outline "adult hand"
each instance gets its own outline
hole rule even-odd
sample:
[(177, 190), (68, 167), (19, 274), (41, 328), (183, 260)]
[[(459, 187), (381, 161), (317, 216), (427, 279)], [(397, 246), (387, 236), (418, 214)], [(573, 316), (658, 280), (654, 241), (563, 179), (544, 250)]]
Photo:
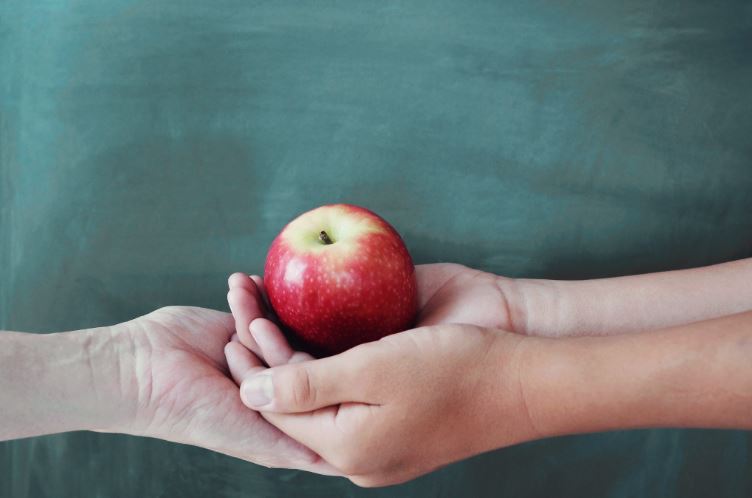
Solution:
[[(130, 408), (131, 416), (112, 427), (105, 427), (102, 431), (113, 431), (153, 437), (202, 447), (266, 466), (297, 468), (327, 474), (336, 473), (318, 455), (273, 427), (256, 412), (248, 410), (239, 399), (237, 386), (229, 376), (224, 351), (235, 331), (235, 323), (231, 314), (195, 307), (165, 307), (113, 328), (113, 336), (126, 345), (120, 359), (122, 397)], [(247, 301), (244, 308), (251, 318), (260, 308), (259, 304)], [(261, 365), (249, 352), (245, 360)]]
[(496, 448), (535, 438), (538, 434), (527, 413), (519, 375), (521, 343), (528, 338), (501, 331), (466, 325), (428, 326), (388, 336), (378, 341), (361, 345), (335, 356), (313, 361), (305, 354), (292, 351), (281, 332), (273, 323), (267, 321), (253, 328), (256, 343), (272, 368), (267, 369), (255, 365), (251, 352), (242, 347), (228, 349), (228, 362), (235, 377), (242, 378), (241, 396), (246, 406), (260, 411), (267, 420), (318, 453), (355, 483), (364, 486), (387, 485), (407, 480), (454, 461)]

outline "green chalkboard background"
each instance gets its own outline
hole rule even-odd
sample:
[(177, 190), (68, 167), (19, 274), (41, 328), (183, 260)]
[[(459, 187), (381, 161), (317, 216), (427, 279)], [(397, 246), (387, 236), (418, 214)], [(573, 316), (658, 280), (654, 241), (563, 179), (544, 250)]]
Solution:
[[(386, 216), (402, 233), (417, 262), (455, 261), (514, 277), (587, 278), (703, 265), (752, 255), (752, 5), (749, 1), (559, 0), (272, 1), (234, 0), (0, 0), (0, 328), (44, 332), (115, 323), (172, 303), (225, 309), (225, 277), (235, 270), (260, 271), (268, 244), (287, 219), (318, 204), (341, 201), (365, 205)], [(392, 489), (362, 490), (341, 479), (263, 468), (197, 448), (119, 435), (75, 433), (0, 443), (0, 497), (261, 497), (274, 496), (613, 497), (748, 497), (752, 495), (751, 438), (743, 432), (647, 430), (558, 438), (485, 454)]]

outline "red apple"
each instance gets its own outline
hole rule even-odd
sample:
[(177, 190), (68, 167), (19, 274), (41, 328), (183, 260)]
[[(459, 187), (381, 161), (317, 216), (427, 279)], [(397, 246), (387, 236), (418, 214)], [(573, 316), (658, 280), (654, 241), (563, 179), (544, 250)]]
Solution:
[(414, 266), (410, 255), (397, 231), (382, 218), (365, 208), (344, 204), (321, 206), (303, 214), (289, 223), (274, 240), (267, 255), (264, 272), (265, 285), (270, 303), (280, 321), (302, 344), (303, 348), (318, 356), (336, 354), (361, 343), (376, 340), (386, 335), (405, 330), (413, 324), (417, 310), (417, 289)]

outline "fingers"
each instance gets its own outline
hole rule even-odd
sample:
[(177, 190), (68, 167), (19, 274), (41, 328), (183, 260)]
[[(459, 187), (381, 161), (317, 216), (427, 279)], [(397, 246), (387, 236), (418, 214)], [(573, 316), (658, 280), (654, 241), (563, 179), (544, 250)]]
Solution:
[(326, 449), (327, 443), (331, 443), (332, 437), (337, 431), (336, 422), (337, 414), (339, 410), (339, 406), (330, 406), (306, 413), (283, 413), (261, 412), (261, 416), (270, 423), (289, 436), (315, 452), (320, 452)]
[[(259, 464), (272, 467), (303, 469), (329, 475), (342, 475), (339, 471), (322, 459), (319, 455), (267, 423), (257, 412), (248, 409), (241, 403), (237, 394), (238, 388), (228, 379), (224, 378), (213, 386), (211, 392), (204, 393), (199, 404), (194, 406), (203, 407), (203, 403), (210, 402), (215, 410), (200, 410), (184, 414), (191, 422), (190, 426), (172, 421), (165, 429), (171, 437), (167, 439), (196, 445)], [(248, 354), (248, 350), (238, 343), (231, 343), (230, 351), (236, 347)], [(228, 358), (234, 358), (234, 353), (230, 352)], [(186, 431), (180, 431), (184, 427), (188, 427)]]
[(286, 364), (274, 367), (244, 379), (241, 385), (241, 398), (246, 406), (258, 410), (285, 413), (309, 412), (316, 409), (349, 401), (365, 401), (357, 388), (357, 376), (360, 356), (346, 352), (339, 355), (317, 360)]
[(231, 341), (225, 347), (224, 352), (231, 375), (236, 384), (240, 385), (245, 378), (264, 370), (265, 368), (259, 359), (243, 345), (238, 341)]
[[(363, 463), (348, 461), (346, 446), (359, 446), (358, 437), (364, 435), (363, 430), (374, 430), (374, 426), (384, 419), (385, 415), (383, 406), (358, 403), (344, 403), (338, 406), (332, 406), (305, 413), (283, 413), (261, 412), (263, 418), (292, 438), (317, 453), (323, 455), (336, 468), (346, 474), (350, 474), (363, 469)], [(373, 455), (367, 458), (372, 459)]]
[(273, 310), (269, 302), (265, 287), (263, 278), (257, 275), (251, 275), (250, 277), (256, 286), (261, 296), (267, 311), (270, 312)]
[[(236, 339), (225, 345), (225, 355), (233, 379), (239, 386), (245, 377), (251, 376), (265, 369), (260, 360)], [(299, 443), (282, 437), (278, 443), (285, 447), (280, 449), (281, 454), (298, 454), (302, 455), (295, 463), (296, 468), (326, 475), (341, 475), (343, 474), (321, 458)]]
[(235, 321), (236, 332), (241, 343), (253, 351), (259, 354), (259, 349), (249, 331), (249, 325), (253, 319), (264, 316), (264, 311), (260, 299), (259, 292), (256, 286), (249, 276), (243, 273), (233, 273), (228, 280), (229, 289), (227, 297), (229, 306)]
[(253, 280), (247, 275), (241, 272), (237, 272), (232, 274), (228, 277), (228, 288), (244, 288), (250, 291), (253, 290), (254, 286)]
[(278, 326), (269, 320), (264, 318), (257, 318), (250, 323), (250, 332), (256, 343), (259, 346), (260, 352), (266, 363), (271, 367), (304, 361), (312, 360), (314, 358), (310, 354), (302, 352), (297, 352), (292, 349)]

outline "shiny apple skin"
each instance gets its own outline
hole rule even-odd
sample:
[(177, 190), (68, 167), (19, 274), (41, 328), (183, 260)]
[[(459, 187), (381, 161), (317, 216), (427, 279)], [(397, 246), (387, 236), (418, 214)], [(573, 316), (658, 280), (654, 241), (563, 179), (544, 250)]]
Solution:
[[(304, 349), (319, 357), (336, 354), (362, 343), (377, 340), (387, 335), (409, 329), (415, 321), (418, 305), (417, 286), (413, 261), (400, 235), (389, 223), (368, 209), (346, 204), (335, 204), (321, 207), (303, 214), (288, 224), (273, 241), (267, 255), (264, 272), (264, 282), (270, 303), (277, 317), (287, 332), (293, 334)], [(306, 238), (305, 244), (312, 244), (307, 238), (327, 228), (334, 232), (340, 216), (349, 218), (339, 224), (355, 232), (364, 224), (371, 228), (364, 233), (354, 233), (324, 247), (295, 245), (286, 236), (286, 231), (296, 229), (296, 221), (319, 210), (327, 210), (329, 222), (310, 223), (297, 238)]]

